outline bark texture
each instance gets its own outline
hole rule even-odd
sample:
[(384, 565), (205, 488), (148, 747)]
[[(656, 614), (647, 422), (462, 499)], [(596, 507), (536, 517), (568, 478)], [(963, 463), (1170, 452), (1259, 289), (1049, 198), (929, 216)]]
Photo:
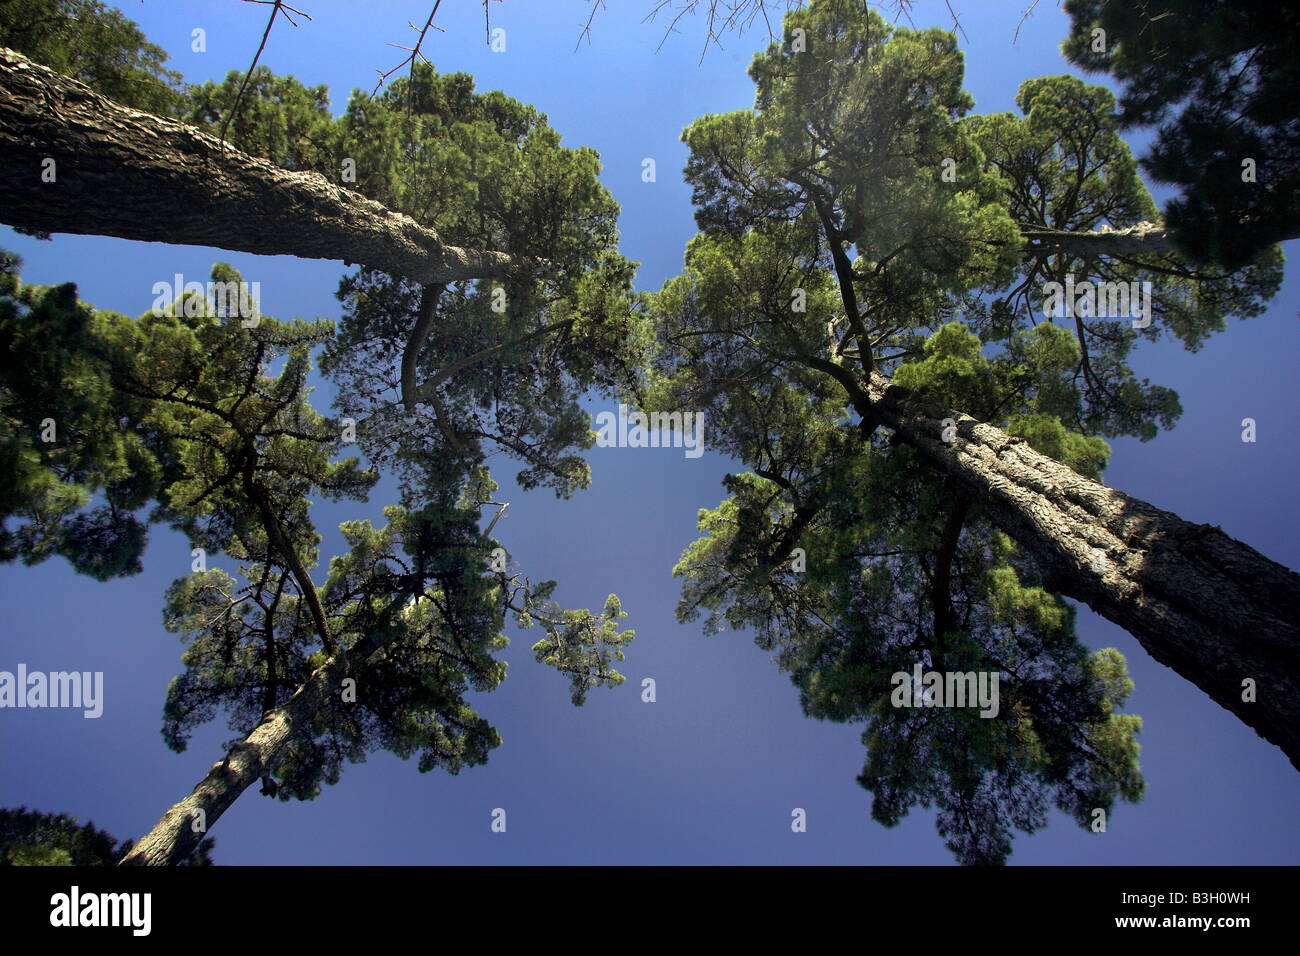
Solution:
[[(1082, 476), (1004, 432), (895, 385), (877, 373), (870, 380), (873, 418), (929, 461), (974, 492), (995, 523), (1036, 557), (1050, 589), (1079, 601), (1132, 634), (1153, 657), (1192, 682), (1285, 753), (1300, 770), (1300, 576), (1211, 525), (1196, 524)], [(944, 419), (955, 419), (958, 433), (952, 444), (941, 441)], [(1254, 680), (1255, 701), (1243, 701), (1243, 680)]]
[[(435, 231), (314, 173), (292, 172), (219, 143), (215, 137), (181, 123), (124, 107), (10, 49), (0, 47), (0, 220), (11, 225), (39, 231), (113, 236), (125, 239), (211, 247), (265, 255), (283, 255), (358, 263), (426, 284), (505, 276), (520, 263), (506, 253), (468, 250), (443, 244)], [(55, 181), (42, 181), (46, 158), (54, 160)]]

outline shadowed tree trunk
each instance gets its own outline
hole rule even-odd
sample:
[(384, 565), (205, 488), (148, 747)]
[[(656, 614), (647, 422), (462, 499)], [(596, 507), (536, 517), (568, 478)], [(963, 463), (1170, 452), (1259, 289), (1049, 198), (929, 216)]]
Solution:
[(1065, 253), (1084, 258), (1091, 256), (1120, 256), (1170, 252), (1173, 248), (1163, 223), (1145, 221), (1123, 229), (1108, 228), (1085, 232), (1056, 230), (1025, 226), (1021, 226), (1021, 234), (1033, 247)]
[[(1027, 225), (1021, 227), (1021, 234), (1032, 248), (1064, 253), (1082, 258), (1093, 256), (1123, 257), (1154, 253), (1169, 253), (1174, 251), (1174, 246), (1167, 233), (1164, 222), (1143, 221), (1126, 228), (1106, 228), (1090, 231), (1053, 230)], [(1300, 230), (1281, 237), (1280, 241), (1300, 238)]]
[[(176, 865), (192, 854), (208, 830), (248, 787), (257, 781), (277, 759), (299, 730), (306, 733), (326, 694), (338, 692), (354, 661), (364, 660), (382, 646), (380, 642), (369, 639), (350, 653), (340, 650), (310, 676), (291, 698), (280, 707), (267, 713), (257, 727), (242, 741), (233, 747), (224, 760), (213, 765), (189, 796), (169, 809), (152, 829), (136, 843), (119, 865)], [(197, 820), (202, 820), (203, 829), (196, 829)]]
[[(118, 105), (80, 83), (0, 47), (0, 148), (5, 172), (0, 178), (0, 218), (7, 224), (37, 231), (113, 236), (126, 239), (206, 246), (249, 253), (335, 260), (361, 264), (427, 284), (471, 278), (503, 277), (519, 263), (506, 253), (468, 250), (443, 244), (433, 230), (314, 173), (292, 172), (241, 152), (190, 126)], [(53, 159), (53, 182), (42, 179)]]
[[(1132, 634), (1151, 656), (1185, 677), (1283, 751), (1300, 768), (1300, 576), (1212, 526), (1196, 524), (1086, 478), (1000, 430), (912, 393), (875, 373), (869, 383), (872, 419), (975, 494), (994, 522), (1037, 558), (1049, 589), (1079, 601)], [(941, 441), (944, 418), (957, 421), (957, 437), (951, 444)], [(1253, 681), (1254, 694), (1246, 694), (1245, 681)]]

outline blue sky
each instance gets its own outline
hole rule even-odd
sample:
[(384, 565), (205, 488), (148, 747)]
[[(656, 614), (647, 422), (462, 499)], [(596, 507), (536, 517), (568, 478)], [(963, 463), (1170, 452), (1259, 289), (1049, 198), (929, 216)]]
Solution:
[[(214, 827), (217, 863), (733, 863), (952, 864), (928, 810), (917, 811), (888, 830), (870, 820), (870, 795), (854, 781), (865, 757), (859, 728), (804, 718), (794, 688), (745, 633), (707, 638), (673, 618), (679, 592), (670, 570), (695, 533), (696, 512), (722, 499), (721, 477), (736, 465), (712, 452), (691, 461), (678, 449), (593, 449), (593, 486), (566, 502), (516, 488), (510, 461), (495, 462), (500, 499), (512, 502), (496, 533), (533, 578), (557, 578), (564, 606), (597, 608), (616, 591), (637, 634), (622, 670), (628, 681), (573, 708), (562, 677), (532, 661), (534, 634), (512, 628), (507, 682), (477, 703), (505, 740), (485, 766), (451, 777), (381, 753), (347, 769), (313, 803), (281, 803), (249, 790)], [(700, 114), (752, 106), (754, 89), (744, 70), (766, 38), (762, 30), (729, 36), (699, 63), (705, 23), (688, 17), (664, 44), (664, 22), (642, 23), (652, 0), (611, 0), (575, 53), (590, 6), (583, 0), (511, 0), (492, 4), (493, 26), (506, 30), (505, 53), (486, 48), (481, 4), (445, 0), (424, 51), (439, 70), (472, 72), (480, 89), (499, 89), (546, 112), (567, 145), (594, 147), (604, 162), (603, 180), (621, 204), (622, 251), (640, 264), (638, 287), (654, 290), (678, 270), (694, 227), (679, 132)], [(0, 710), (0, 805), (69, 812), (122, 838), (141, 836), (200, 779), (232, 736), (221, 719), (200, 730), (184, 755), (167, 750), (159, 733), (167, 683), (180, 669), (181, 644), (161, 627), (162, 591), (190, 566), (189, 545), (177, 534), (154, 528), (142, 575), (105, 584), (75, 576), (64, 562), (0, 567), (0, 669), (104, 671), (106, 703), (101, 719), (61, 710)], [(1083, 608), (1078, 631), (1088, 647), (1119, 647), (1137, 685), (1129, 710), (1143, 716), (1142, 760), (1149, 792), (1140, 805), (1119, 804), (1104, 835), (1083, 831), (1054, 811), (1045, 830), (1016, 838), (1012, 864), (1284, 864), (1300, 862), (1300, 778), (1281, 753), (1171, 670), (1153, 661), (1130, 636)], [(1294, 373), (1300, 274), (1288, 264), (1286, 284), (1266, 315), (1231, 325), (1194, 356), (1170, 341), (1140, 347), (1136, 370), (1179, 391), (1185, 411), (1178, 428), (1148, 443), (1117, 440), (1105, 481), (1192, 521), (1214, 523), (1287, 567), (1300, 567), (1294, 484), (1298, 435)], [(151, 306), (153, 284), (179, 273), (204, 281), (213, 261), (228, 261), (261, 285), (262, 311), (280, 318), (340, 315), (335, 293), (343, 264), (65, 235), (43, 243), (2, 228), (0, 245), (23, 256), (25, 282), (77, 282), (82, 300), (136, 316)], [(313, 20), (276, 24), (260, 62), (309, 84), (328, 84), (335, 110), (402, 60), (429, 3), (300, 1)], [(1055, 4), (1040, 3), (1013, 40), (1024, 3), (952, 0), (965, 32), (968, 84), (980, 112), (1010, 110), (1022, 79), (1070, 71), (1057, 50), (1068, 23)], [(256, 3), (153, 1), (119, 4), (192, 83), (248, 67), (268, 10)], [(318, 505), (313, 511), (328, 556), (339, 550), (338, 522), (365, 516), (379, 524), (388, 486), (380, 484), (368, 504)], [(945, 5), (916, 3), (915, 25), (952, 25)], [(640, 701), (641, 678), (657, 680), (657, 702)], [(1242, 418), (1257, 420), (1258, 442), (1241, 442)], [(507, 833), (490, 832), (492, 810), (507, 809)], [(807, 810), (807, 833), (791, 833), (791, 810)], [(642, 182), (642, 159), (656, 159), (657, 182)], [(194, 28), (206, 30), (206, 53), (189, 50)], [(332, 390), (322, 381), (318, 405), (328, 406)]]

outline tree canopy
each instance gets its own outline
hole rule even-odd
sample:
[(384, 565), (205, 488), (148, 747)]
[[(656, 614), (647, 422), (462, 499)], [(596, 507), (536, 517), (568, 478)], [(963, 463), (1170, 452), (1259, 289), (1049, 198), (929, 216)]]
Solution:
[(134, 22), (100, 0), (3, 0), (0, 4), (0, 46), (18, 50), (39, 63), (77, 79), (118, 102), (152, 114), (171, 115), (180, 105), (183, 86), (180, 74), (164, 67), (170, 56), (162, 48), (148, 41)]
[[(488, 460), (501, 454), (518, 464), (516, 484), (568, 497), (590, 483), (591, 418), (578, 402), (592, 390), (650, 409), (703, 411), (713, 424), (712, 446), (744, 463), (673, 572), (684, 581), (679, 618), (751, 630), (790, 675), (809, 716), (862, 724), (873, 817), (894, 826), (915, 806), (938, 807), (937, 827), (960, 863), (1005, 863), (1015, 832), (1040, 829), (1053, 805), (1086, 828), (1144, 792), (1125, 660), (1113, 647), (1089, 652), (1078, 639), (1060, 565), (1045, 559), (1029, 515), (977, 491), (978, 427), (1040, 470), (1025, 484), (1093, 502), (1115, 437), (1152, 438), (1182, 414), (1177, 394), (1134, 373), (1134, 350), (1165, 335), (1194, 352), (1232, 318), (1259, 315), (1282, 281), (1278, 222), (1235, 247), (1202, 219), (1207, 246), (1186, 238), (1193, 219), (1170, 207), (1170, 243), (1145, 241), (1162, 226), (1121, 131), (1157, 107), (1065, 75), (1025, 80), (1014, 113), (976, 115), (953, 33), (892, 27), (864, 5), (815, 0), (784, 18), (784, 37), (754, 58), (755, 108), (699, 118), (683, 132), (699, 233), (687, 246), (684, 271), (650, 296), (632, 291), (635, 265), (618, 252), (617, 211), (593, 149), (565, 147), (544, 113), (422, 63), (378, 93), (354, 92), (336, 119), (326, 90), (262, 68), (182, 90), (132, 24), (98, 3), (60, 2), (0, 6), (0, 40), (116, 99), (184, 122), (139, 118), (179, 153), (143, 163), (167, 203), (220, 177), (224, 219), (191, 217), (180, 242), (212, 235), (264, 197), (278, 195), (288, 246), (250, 250), (335, 255), (352, 230), (367, 236), (359, 267), (339, 281), (342, 321), (254, 319), (199, 292), (133, 318), (79, 302), (75, 285), (24, 286), (16, 256), (0, 256), (0, 340), (13, 360), (0, 373), (0, 561), (63, 558), (99, 581), (137, 573), (150, 525), (164, 524), (188, 536), (195, 563), (165, 594), (164, 623), (186, 646), (164, 706), (163, 738), (181, 751), (195, 728), (224, 712), (235, 735), (222, 761), (126, 855), (127, 862), (183, 862), (203, 849), (192, 815), (214, 821), (254, 780), (280, 799), (312, 799), (351, 762), (380, 749), (453, 773), (484, 762), (502, 739), (468, 697), (501, 684), (506, 620), (543, 629), (533, 655), (568, 678), (572, 702), (624, 680), (615, 668), (632, 636), (616, 595), (597, 612), (560, 606), (555, 581), (534, 581), (493, 534), (503, 508)], [(1144, 564), (1124, 550), (1132, 540), (1185, 538), (1158, 515), (1141, 529), (1092, 505), (1087, 580), (1119, 603)], [(312, 500), (365, 501), (382, 474), (398, 479), (381, 528), (357, 519), (340, 525), (347, 550), (322, 563)], [(914, 669), (1002, 680), (986, 710), (899, 701)], [(153, 236), (107, 197), (86, 228), (137, 239)], [(1177, 619), (1170, 624), (1179, 670), (1205, 687), (1224, 669), (1192, 655)], [(36, 98), (52, 76), (6, 53), (5, 76)], [(86, 21), (38, 36), (9, 14), (19, 8)], [(79, 171), (113, 167), (137, 142), (123, 129)], [(314, 366), (338, 387), (330, 414), (310, 402)], [(116, 104), (61, 85), (80, 120)], [(210, 288), (243, 290), (244, 276), (218, 262)], [(54, 115), (22, 148), (73, 124)], [(317, 243), (313, 227), (335, 219), (334, 242)], [(1121, 43), (1110, 65), (1140, 72)], [(1273, 589), (1286, 618), (1295, 583)], [(1226, 563), (1267, 590), (1248, 561)], [(948, 417), (913, 414), (904, 394)], [(92, 38), (117, 54), (97, 66)], [(63, 220), (82, 211), (62, 195)], [(235, 572), (206, 567), (220, 553)], [(1286, 724), (1286, 702), (1265, 719)], [(1214, 217), (1232, 204), (1206, 198)]]

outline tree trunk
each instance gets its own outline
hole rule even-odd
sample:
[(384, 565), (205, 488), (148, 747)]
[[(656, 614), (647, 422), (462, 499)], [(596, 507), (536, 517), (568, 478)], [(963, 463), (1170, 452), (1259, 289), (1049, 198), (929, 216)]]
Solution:
[[(1029, 242), (1032, 249), (1064, 252), (1078, 257), (1105, 256), (1119, 257), (1155, 253), (1168, 253), (1174, 251), (1174, 246), (1168, 236), (1164, 222), (1143, 221), (1129, 227), (1118, 229), (1107, 227), (1092, 231), (1057, 230), (1028, 225), (1021, 225), (1021, 235)], [(1284, 241), (1300, 238), (1300, 230), (1293, 230), (1277, 240)]]
[(1021, 235), (1030, 242), (1031, 247), (1068, 253), (1079, 257), (1136, 255), (1147, 253), (1168, 253), (1174, 248), (1169, 240), (1163, 223), (1145, 221), (1123, 229), (1106, 228), (1096, 231), (1065, 231), (1025, 226), (1021, 226)]
[(0, 186), (0, 219), (11, 225), (38, 231), (115, 236), (126, 239), (206, 246), (249, 253), (338, 260), (361, 264), (426, 284), (472, 278), (502, 277), (521, 263), (505, 253), (467, 250), (443, 244), (433, 230), (314, 173), (292, 172), (219, 143), (215, 137), (175, 121), (126, 108), (9, 49), (0, 47), (0, 156), (4, 156)]
[[(1211, 525), (1198, 525), (1086, 478), (1000, 430), (912, 393), (875, 373), (870, 378), (871, 415), (929, 462), (973, 491), (994, 522), (1037, 558), (1049, 589), (1079, 601), (1132, 634), (1156, 660), (1172, 668), (1285, 752), (1300, 770), (1300, 577)], [(945, 418), (957, 421), (957, 438), (949, 444), (941, 440)]]
[[(265, 715), (261, 723), (220, 762), (213, 765), (189, 796), (169, 809), (149, 833), (140, 839), (119, 865), (176, 865), (186, 859), (206, 836), (206, 832), (249, 786), (258, 780), (297, 733), (306, 733), (326, 694), (337, 692), (351, 665), (347, 652), (339, 651), (312, 674), (286, 703)], [(372, 647), (361, 650), (361, 654), (374, 652)], [(204, 828), (195, 829), (200, 818)]]

